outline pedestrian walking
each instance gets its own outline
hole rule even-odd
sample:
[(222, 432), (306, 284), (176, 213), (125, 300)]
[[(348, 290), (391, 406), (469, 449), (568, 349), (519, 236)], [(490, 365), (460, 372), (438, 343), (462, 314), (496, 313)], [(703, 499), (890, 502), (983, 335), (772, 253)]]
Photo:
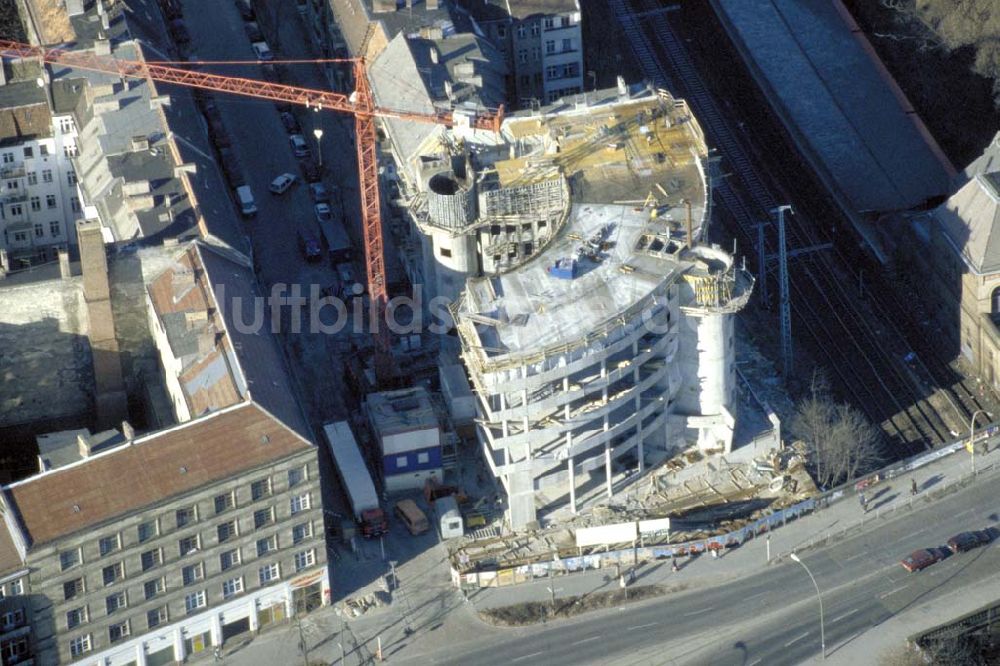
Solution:
[(222, 661), (221, 649), (217, 646), (216, 646), (213, 651), (214, 659), (216, 662)]
[(917, 483), (915, 479), (911, 479), (911, 495), (915, 496), (918, 492), (918, 487)]
[(859, 499), (862, 509), (866, 514), (868, 510), (868, 501), (864, 493), (859, 494)]
[(676, 573), (679, 569), (676, 560), (672, 560), (672, 564), (671, 569), (672, 567), (672, 572)]

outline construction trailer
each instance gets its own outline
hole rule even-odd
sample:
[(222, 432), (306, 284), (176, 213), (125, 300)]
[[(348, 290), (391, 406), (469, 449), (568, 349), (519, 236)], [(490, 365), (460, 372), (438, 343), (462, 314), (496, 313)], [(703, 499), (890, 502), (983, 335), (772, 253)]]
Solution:
[(422, 489), (430, 478), (441, 480), (443, 476), (441, 428), (429, 393), (422, 387), (401, 390), (371, 393), (365, 398), (364, 409), (380, 455), (381, 472), (387, 493)]

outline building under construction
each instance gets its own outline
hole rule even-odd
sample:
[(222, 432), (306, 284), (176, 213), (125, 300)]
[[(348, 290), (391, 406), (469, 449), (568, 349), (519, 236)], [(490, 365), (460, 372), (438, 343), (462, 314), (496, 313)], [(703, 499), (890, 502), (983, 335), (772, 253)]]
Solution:
[[(514, 529), (531, 525), (539, 516), (609, 498), (668, 456), (697, 442), (703, 450), (729, 451), (736, 417), (733, 317), (749, 298), (753, 281), (724, 250), (700, 243), (709, 217), (709, 185), (703, 133), (686, 104), (664, 92), (620, 83), (617, 89), (591, 93), (507, 118), (500, 133), (436, 127), (414, 128), (412, 123), (385, 121), (387, 142), (397, 161), (398, 201), (408, 219), (420, 253), (404, 252), (428, 294), (449, 297), (464, 361), (478, 402), (477, 435), (490, 468), (508, 492), (508, 519)], [(372, 74), (375, 96), (388, 95), (407, 68), (400, 62), (376, 62)], [(410, 104), (434, 106), (434, 98), (418, 99), (417, 76), (404, 82)]]

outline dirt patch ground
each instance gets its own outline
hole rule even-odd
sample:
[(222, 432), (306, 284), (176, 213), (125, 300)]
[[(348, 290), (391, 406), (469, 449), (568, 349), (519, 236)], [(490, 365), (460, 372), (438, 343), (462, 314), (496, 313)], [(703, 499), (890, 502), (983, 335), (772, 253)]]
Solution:
[(636, 602), (685, 590), (687, 585), (668, 586), (651, 585), (632, 587), (622, 590), (561, 598), (553, 605), (548, 602), (530, 602), (480, 611), (481, 620), (495, 625), (507, 627), (531, 625), (550, 620), (569, 618), (598, 609), (619, 606), (623, 604)]
[(927, 24), (910, 10), (915, 8), (915, 0), (843, 0), (883, 61), (954, 165), (960, 170), (980, 154), (1000, 127), (1000, 114), (994, 100), (995, 81), (975, 73), (974, 67), (984, 71), (1000, 71), (1000, 61), (994, 70), (986, 69), (977, 60), (977, 47), (969, 46), (951, 49), (947, 44), (961, 43), (954, 39), (954, 21), (940, 21), (940, 15), (964, 12), (966, 3), (953, 0), (921, 0), (922, 11), (919, 16), (927, 19)]

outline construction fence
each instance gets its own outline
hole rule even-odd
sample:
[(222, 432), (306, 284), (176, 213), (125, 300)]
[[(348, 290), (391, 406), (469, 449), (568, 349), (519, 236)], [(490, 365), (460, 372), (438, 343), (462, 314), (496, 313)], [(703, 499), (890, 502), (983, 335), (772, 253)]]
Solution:
[[(866, 491), (878, 483), (912, 471), (957, 452), (966, 450), (969, 440), (963, 439), (936, 450), (894, 463), (867, 475), (859, 481), (848, 483), (763, 517), (737, 530), (724, 534), (676, 544), (640, 545), (636, 543), (631, 546), (599, 553), (581, 554), (576, 557), (561, 557), (508, 567), (484, 568), (462, 571), (452, 566), (451, 572), (452, 584), (463, 590), (516, 585), (538, 579), (590, 570), (615, 569), (681, 557), (691, 556), (738, 546), (786, 524), (790, 521)], [(912, 507), (913, 497), (864, 516), (855, 524), (848, 525), (837, 531), (838, 535), (857, 528), (903, 506)], [(953, 482), (934, 489), (934, 494), (947, 491), (957, 485), (964, 485), (977, 475), (991, 474), (1000, 468), (995, 461), (978, 471), (962, 476)], [(975, 445), (989, 444), (1000, 431), (1000, 426), (991, 425), (975, 438)], [(821, 533), (799, 548), (804, 549), (837, 535)]]

